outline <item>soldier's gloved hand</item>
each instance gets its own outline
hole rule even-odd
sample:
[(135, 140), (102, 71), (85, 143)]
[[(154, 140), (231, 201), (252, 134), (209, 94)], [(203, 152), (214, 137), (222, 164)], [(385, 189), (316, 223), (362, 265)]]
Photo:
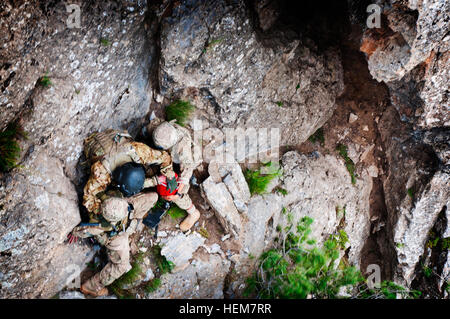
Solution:
[(170, 192), (172, 192), (176, 190), (178, 186), (178, 185), (177, 181), (175, 177), (171, 178), (173, 179), (167, 179), (167, 190)]
[(67, 237), (69, 245), (70, 244), (75, 243), (77, 242), (79, 237), (76, 236), (71, 233), (69, 233)]

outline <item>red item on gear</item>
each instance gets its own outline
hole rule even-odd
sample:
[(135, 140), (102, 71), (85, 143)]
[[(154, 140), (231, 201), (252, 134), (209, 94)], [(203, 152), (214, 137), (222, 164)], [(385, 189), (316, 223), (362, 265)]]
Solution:
[[(162, 196), (166, 196), (175, 195), (177, 192), (178, 188), (171, 192), (167, 189), (167, 179), (164, 175), (164, 182), (161, 183), (156, 186), (156, 190), (158, 194)], [(178, 185), (178, 176), (175, 172), (175, 177)]]

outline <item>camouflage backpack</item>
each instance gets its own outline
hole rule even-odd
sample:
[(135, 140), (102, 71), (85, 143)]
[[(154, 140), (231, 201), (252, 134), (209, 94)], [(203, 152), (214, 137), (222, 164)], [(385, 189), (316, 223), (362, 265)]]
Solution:
[(101, 159), (113, 149), (113, 147), (117, 147), (122, 145), (128, 142), (133, 140), (127, 131), (122, 131), (111, 129), (101, 132), (97, 132), (93, 133), (84, 140), (84, 151), (86, 158), (91, 164)]

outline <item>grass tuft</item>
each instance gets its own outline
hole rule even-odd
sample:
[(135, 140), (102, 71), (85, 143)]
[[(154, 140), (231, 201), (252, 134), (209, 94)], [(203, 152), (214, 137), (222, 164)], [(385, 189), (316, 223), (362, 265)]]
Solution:
[[(252, 195), (257, 194), (262, 194), (266, 193), (266, 189), (270, 182), (275, 178), (281, 176), (281, 168), (274, 169), (275, 165), (272, 161), (263, 165), (260, 169), (256, 170), (251, 170), (247, 169), (244, 173), (245, 178), (248, 184), (250, 191)], [(263, 174), (262, 169), (265, 169)]]
[(175, 205), (173, 205), (167, 212), (170, 217), (176, 220), (180, 218), (182, 218), (186, 217), (187, 213), (186, 211), (182, 209)]
[(345, 163), (346, 167), (350, 174), (352, 184), (355, 184), (356, 182), (355, 166), (354, 162), (350, 159), (348, 155), (348, 151), (346, 146), (341, 144), (338, 144), (336, 148), (336, 149), (340, 155), (345, 161)]
[(126, 291), (123, 287), (131, 284), (135, 282), (143, 272), (141, 265), (145, 256), (144, 252), (136, 255), (136, 256), (132, 266), (131, 270), (126, 273), (116, 280), (110, 285), (108, 287), (113, 293), (121, 299), (133, 299), (134, 297), (133, 295)]
[(161, 279), (159, 278), (155, 278), (153, 279), (147, 283), (144, 289), (145, 289), (146, 293), (152, 293), (158, 289), (161, 285)]
[(162, 254), (161, 256), (161, 247), (157, 245), (157, 246), (152, 247), (152, 252), (159, 270), (160, 275), (165, 275), (163, 274), (169, 273), (174, 269), (176, 265), (172, 262), (167, 260)]
[(9, 124), (0, 134), (0, 172), (6, 172), (13, 168), (17, 166), (17, 161), (20, 155), (21, 149), (17, 141), (18, 137), (27, 138), (27, 134), (23, 130), (23, 129), (17, 121)]
[(195, 108), (190, 102), (181, 100), (177, 100), (166, 107), (165, 112), (166, 110), (166, 117), (168, 121), (170, 121), (176, 119), (177, 124), (182, 125), (180, 126), (185, 126), (187, 122), (190, 118)]

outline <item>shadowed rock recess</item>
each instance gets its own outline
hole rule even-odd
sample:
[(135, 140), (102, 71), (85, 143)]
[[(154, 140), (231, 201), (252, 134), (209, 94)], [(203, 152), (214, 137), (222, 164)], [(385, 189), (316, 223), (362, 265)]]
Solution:
[[(449, 24), (450, 2), (446, 0), (350, 0), (328, 1), (246, 0), (72, 1), (80, 6), (80, 28), (68, 28), (66, 2), (32, 0), (28, 1), (3, 1), (0, 5), (0, 131), (17, 122), (28, 135), (16, 138), (21, 150), (15, 167), (0, 173), (0, 298), (85, 298), (72, 289), (72, 280), (84, 279), (90, 272), (88, 264), (105, 262), (102, 252), (86, 240), (70, 246), (65, 237), (88, 215), (81, 203), (82, 190), (90, 169), (83, 154), (83, 139), (93, 132), (109, 128), (127, 129), (134, 138), (149, 142), (142, 133), (153, 111), (163, 118), (165, 106), (177, 99), (188, 100), (196, 107), (193, 118), (202, 120), (202, 128), (195, 127), (193, 119), (185, 126), (199, 137), (204, 152), (229, 152), (223, 147), (228, 128), (279, 128), (279, 146), (245, 139), (239, 147), (249, 153), (229, 154), (234, 159), (225, 164), (205, 161), (194, 173), (198, 181), (189, 191), (202, 216), (189, 233), (181, 233), (176, 218), (164, 216), (157, 239), (145, 228), (133, 238), (132, 251), (144, 256), (136, 283), (127, 283), (127, 291), (137, 298), (242, 298), (246, 278), (252, 274), (259, 256), (273, 245), (277, 226), (287, 226), (286, 209), (295, 223), (306, 215), (314, 219), (311, 236), (320, 244), (342, 229), (349, 237), (341, 257), (346, 263), (357, 266), (365, 276), (368, 264), (379, 264), (383, 278), (422, 291), (425, 298), (448, 298), (450, 263), (449, 248), (429, 243), (450, 238), (449, 212), (450, 184)], [(244, 161), (275, 148), (282, 171), (270, 184), (265, 194), (251, 194), (243, 173), (250, 165)], [(373, 2), (382, 9), (380, 28), (368, 28), (366, 7)], [(161, 255), (177, 266), (169, 273), (161, 274), (158, 258), (151, 253), (159, 245)], [(142, 289), (156, 274), (161, 282), (154, 290)], [(339, 144), (347, 147), (346, 159), (336, 150)], [(349, 174), (348, 160), (354, 163), (354, 177)], [(434, 271), (431, 278), (424, 273), (424, 268)]]

